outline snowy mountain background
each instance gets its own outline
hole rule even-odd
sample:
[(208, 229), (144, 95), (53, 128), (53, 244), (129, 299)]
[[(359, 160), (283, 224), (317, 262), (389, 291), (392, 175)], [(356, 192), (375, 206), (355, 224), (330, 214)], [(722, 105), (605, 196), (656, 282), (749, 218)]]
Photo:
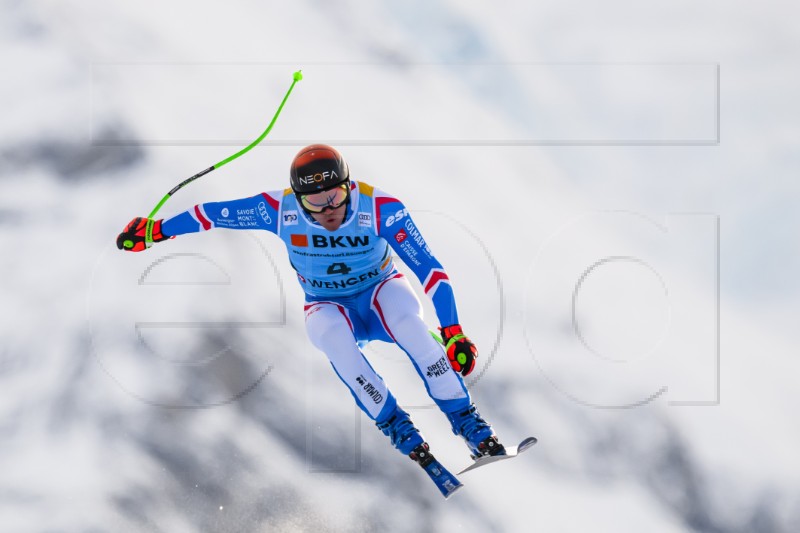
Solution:
[[(797, 345), (798, 197), (798, 8), (786, 2), (679, 2), (632, 5), (627, 2), (261, 2), (61, 2), (2, 0), (0, 172), (0, 531), (303, 531), (792, 532), (800, 530), (800, 446)], [(403, 199), (454, 283), (464, 327), (483, 353), (469, 383), (477, 405), (507, 444), (533, 433), (541, 442), (526, 457), (464, 475), (465, 488), (448, 502), (356, 409), (324, 358), (304, 337), (301, 294), (280, 243), (269, 235), (219, 231), (177, 239), (140, 254), (119, 254), (112, 242), (126, 222), (147, 212), (174, 184), (245, 146), (262, 131), (298, 68), (305, 73), (273, 131), (261, 147), (177, 193), (159, 213), (166, 217), (204, 201), (233, 198), (286, 187), (289, 161), (300, 146), (322, 141), (341, 147), (354, 175)], [(469, 462), (466, 450), (432, 406), (406, 357), (392, 346), (373, 343), (367, 353), (445, 464), (457, 471)]]

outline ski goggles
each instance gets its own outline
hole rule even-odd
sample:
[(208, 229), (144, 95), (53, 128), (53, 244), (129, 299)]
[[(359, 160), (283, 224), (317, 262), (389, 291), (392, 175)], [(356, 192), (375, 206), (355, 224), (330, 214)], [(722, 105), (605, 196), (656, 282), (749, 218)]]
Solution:
[(347, 181), (337, 186), (320, 192), (298, 195), (302, 206), (306, 210), (313, 213), (321, 213), (327, 208), (335, 209), (341, 206), (348, 200), (349, 194), (349, 183)]

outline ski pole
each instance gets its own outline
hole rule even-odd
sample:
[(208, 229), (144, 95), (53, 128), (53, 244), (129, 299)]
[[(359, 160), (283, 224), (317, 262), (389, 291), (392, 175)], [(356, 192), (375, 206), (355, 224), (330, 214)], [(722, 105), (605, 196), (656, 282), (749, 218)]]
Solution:
[[(247, 152), (260, 143), (269, 133), (281, 112), (293, 89), (296, 83), (303, 79), (301, 69), (293, 73), (293, 81), (269, 124), (262, 134), (254, 141), (249, 145), (232, 155), (188, 178), (177, 185), (172, 189), (161, 199), (148, 216), (148, 221), (146, 226), (145, 241), (148, 246), (152, 241), (153, 218), (168, 199), (179, 190), (193, 181), (234, 160)], [(133, 241), (126, 241), (122, 244), (127, 248), (133, 248)]]

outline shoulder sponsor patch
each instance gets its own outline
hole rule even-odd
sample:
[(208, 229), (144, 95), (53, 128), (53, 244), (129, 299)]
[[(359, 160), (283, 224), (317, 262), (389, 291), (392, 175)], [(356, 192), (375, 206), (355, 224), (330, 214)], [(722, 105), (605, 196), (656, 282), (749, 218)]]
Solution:
[(371, 213), (367, 212), (358, 212), (358, 225), (361, 227), (372, 227), (372, 217)]

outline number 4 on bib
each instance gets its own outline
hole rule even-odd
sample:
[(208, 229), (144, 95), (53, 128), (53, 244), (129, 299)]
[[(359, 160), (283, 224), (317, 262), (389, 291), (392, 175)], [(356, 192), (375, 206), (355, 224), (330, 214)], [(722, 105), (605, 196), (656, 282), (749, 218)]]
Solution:
[(347, 263), (340, 263), (336, 262), (338, 263), (333, 263), (329, 266), (327, 270), (327, 274), (336, 274), (347, 275), (353, 270), (345, 264)]

